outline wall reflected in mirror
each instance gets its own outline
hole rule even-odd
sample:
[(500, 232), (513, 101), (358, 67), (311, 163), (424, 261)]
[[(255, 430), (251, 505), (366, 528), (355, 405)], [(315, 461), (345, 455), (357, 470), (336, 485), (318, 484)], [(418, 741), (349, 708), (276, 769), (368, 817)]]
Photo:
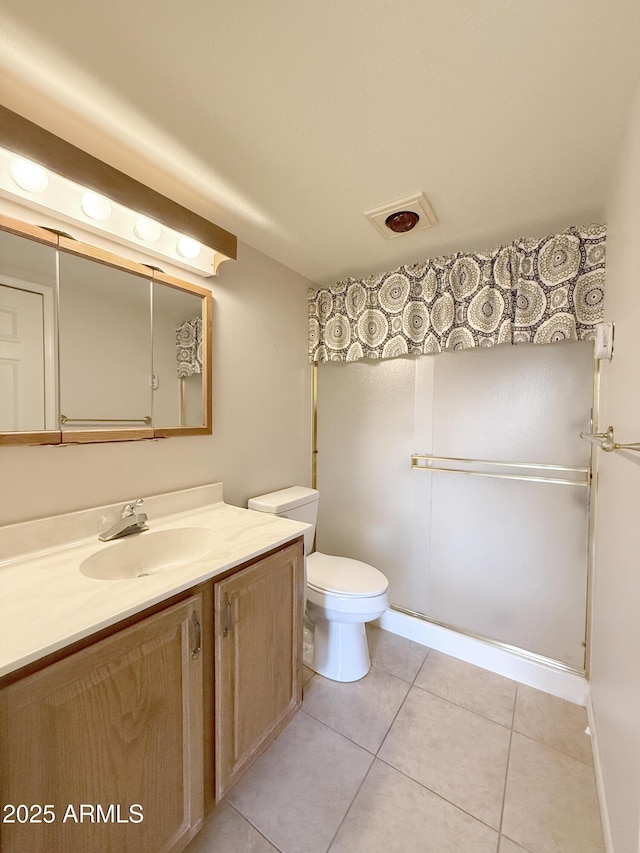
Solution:
[(63, 430), (88, 428), (103, 429), (143, 425), (151, 422), (153, 393), (151, 385), (152, 361), (150, 297), (151, 280), (80, 256), (59, 252), (59, 323), (60, 407)]
[(53, 430), (58, 428), (55, 305), (57, 272), (56, 267), (56, 248), (6, 232), (0, 232), (0, 431), (12, 432)]

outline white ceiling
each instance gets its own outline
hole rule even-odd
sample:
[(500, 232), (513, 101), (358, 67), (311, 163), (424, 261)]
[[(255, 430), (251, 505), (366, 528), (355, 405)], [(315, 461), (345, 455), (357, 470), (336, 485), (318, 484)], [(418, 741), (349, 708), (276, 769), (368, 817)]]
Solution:
[[(54, 5), (35, 0), (2, 0), (0, 15), (0, 102), (234, 233), (243, 240), (319, 283), (393, 268), (399, 264), (455, 251), (488, 248), (521, 236), (537, 236), (575, 224), (602, 219), (610, 172), (640, 72), (640, 3), (635, 0), (241, 0), (58, 0)], [(363, 217), (364, 211), (421, 191), (426, 193), (439, 221), (432, 229), (385, 241)]]

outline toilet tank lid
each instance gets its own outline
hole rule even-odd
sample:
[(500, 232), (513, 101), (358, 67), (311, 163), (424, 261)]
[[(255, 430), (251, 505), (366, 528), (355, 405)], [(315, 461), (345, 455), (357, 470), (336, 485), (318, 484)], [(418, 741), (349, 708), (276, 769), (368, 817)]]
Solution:
[(305, 487), (294, 486), (251, 498), (248, 502), (248, 508), (251, 509), (274, 514), (279, 514), (318, 500), (319, 494), (318, 490)]

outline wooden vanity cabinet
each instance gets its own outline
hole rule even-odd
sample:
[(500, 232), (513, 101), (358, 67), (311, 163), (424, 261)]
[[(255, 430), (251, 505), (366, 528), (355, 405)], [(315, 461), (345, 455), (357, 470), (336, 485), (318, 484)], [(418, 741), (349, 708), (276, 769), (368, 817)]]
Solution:
[(2, 812), (0, 847), (4, 853), (166, 853), (182, 850), (199, 827), (203, 816), (202, 713), (201, 595), (194, 595), (4, 688), (0, 694), (0, 787)]
[(153, 615), (140, 614), (136, 621), (86, 645), (1, 688), (0, 699), (0, 851), (10, 853), (179, 853), (199, 829), (205, 812), (210, 810), (285, 726), (302, 702), (302, 640), (304, 601), (303, 545), (302, 539), (181, 594), (164, 606), (154, 604)]
[(215, 798), (220, 800), (284, 727), (302, 703), (302, 646), (304, 603), (304, 566), (302, 541), (300, 540), (214, 584), (215, 688)]

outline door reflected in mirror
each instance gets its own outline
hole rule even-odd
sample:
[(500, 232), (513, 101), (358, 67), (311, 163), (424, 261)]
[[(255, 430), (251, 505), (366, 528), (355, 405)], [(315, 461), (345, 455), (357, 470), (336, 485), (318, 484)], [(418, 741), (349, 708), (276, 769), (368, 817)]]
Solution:
[(28, 431), (38, 432), (58, 428), (57, 410), (55, 324), (56, 248), (52, 246), (25, 239), (14, 234), (0, 232), (0, 430), (9, 432)]

